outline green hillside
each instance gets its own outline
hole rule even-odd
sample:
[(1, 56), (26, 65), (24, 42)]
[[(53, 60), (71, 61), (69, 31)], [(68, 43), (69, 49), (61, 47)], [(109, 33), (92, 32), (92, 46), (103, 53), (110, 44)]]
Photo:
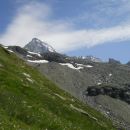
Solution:
[(29, 66), (22, 60), (16, 57), (14, 53), (11, 53), (4, 49), (5, 48), (0, 47), (0, 130), (115, 130), (112, 125), (113, 124), (98, 112), (89, 107), (82, 104), (79, 101), (62, 90), (61, 90), (54, 84), (45, 77), (42, 76), (38, 71), (33, 68)]

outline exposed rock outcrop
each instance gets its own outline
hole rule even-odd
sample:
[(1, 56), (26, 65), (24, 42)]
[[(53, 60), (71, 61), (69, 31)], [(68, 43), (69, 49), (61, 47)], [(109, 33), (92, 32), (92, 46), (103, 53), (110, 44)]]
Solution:
[(96, 86), (92, 86), (88, 87), (85, 93), (86, 96), (90, 96), (105, 95), (110, 96), (110, 97), (122, 100), (128, 103), (129, 105), (130, 103), (130, 85), (127, 86), (123, 88), (111, 86), (102, 86), (98, 87)]
[(109, 63), (112, 64), (120, 64), (120, 61), (116, 60), (112, 58), (109, 58)]
[(129, 66), (130, 66), (130, 61), (126, 64)]

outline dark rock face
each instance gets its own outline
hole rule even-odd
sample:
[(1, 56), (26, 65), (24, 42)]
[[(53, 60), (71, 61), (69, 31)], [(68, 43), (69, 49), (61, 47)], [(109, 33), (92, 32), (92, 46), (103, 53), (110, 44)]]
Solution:
[(130, 66), (130, 61), (126, 64)]
[[(8, 49), (13, 51), (15, 53), (21, 58), (24, 60), (40, 60), (44, 58), (41, 56), (39, 58), (38, 54), (34, 53), (35, 54), (31, 53), (30, 53), (25, 49), (18, 46), (8, 46)], [(39, 53), (39, 55), (40, 55), (40, 54)], [(29, 56), (31, 57), (28, 57)]]
[(27, 51), (24, 49), (18, 46), (8, 46), (8, 50), (9, 49), (24, 56), (28, 55), (27, 54)]
[(129, 105), (130, 103), (130, 86), (124, 87), (125, 88), (121, 88), (117, 87), (119, 88), (112, 86), (102, 86), (104, 87), (91, 86), (90, 88), (89, 86), (85, 93), (86, 96), (92, 96), (105, 95), (109, 96), (113, 98), (119, 99), (128, 103)]
[(52, 52), (48, 52), (50, 53), (45, 53), (41, 55), (45, 58), (43, 59), (45, 59), (51, 62), (53, 61), (54, 62), (63, 63), (67, 62), (67, 58), (68, 56), (58, 53), (54, 52), (56, 53)]
[(116, 60), (112, 58), (109, 58), (109, 63), (112, 64), (120, 64), (120, 61)]

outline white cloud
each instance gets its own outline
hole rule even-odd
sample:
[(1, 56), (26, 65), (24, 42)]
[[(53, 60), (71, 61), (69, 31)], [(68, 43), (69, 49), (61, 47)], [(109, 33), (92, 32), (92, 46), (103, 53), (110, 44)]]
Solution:
[[(117, 25), (117, 23), (119, 24), (123, 24), (125, 22), (130, 23), (130, 0), (98, 0), (88, 0), (86, 1), (85, 1), (82, 8), (83, 8), (83, 11), (78, 14), (78, 18), (70, 19), (74, 21), (75, 21), (80, 24), (85, 24), (89, 27), (90, 25), (92, 28), (96, 28), (109, 27)], [(89, 10), (88, 8), (89, 6)]]
[(4, 43), (7, 45), (18, 45), (23, 46), (27, 43), (34, 37), (36, 37), (42, 40), (51, 44), (57, 51), (64, 52), (70, 51), (84, 47), (92, 47), (96, 45), (103, 44), (107, 43), (107, 42), (122, 41), (129, 40), (130, 38), (130, 25), (119, 25), (115, 27), (107, 28), (96, 30), (86, 29), (76, 30), (72, 25), (67, 22), (60, 21), (51, 19), (51, 15), (53, 15), (53, 11), (52, 8), (45, 4), (41, 3), (32, 2), (32, 3), (25, 5), (21, 8), (19, 9), (18, 13), (14, 19), (9, 25), (7, 28), (6, 32), (0, 36), (0, 42)]

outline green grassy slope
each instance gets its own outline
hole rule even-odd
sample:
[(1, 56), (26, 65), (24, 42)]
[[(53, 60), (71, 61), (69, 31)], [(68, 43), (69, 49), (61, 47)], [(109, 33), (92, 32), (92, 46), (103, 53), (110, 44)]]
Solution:
[(78, 100), (71, 96), (67, 93), (59, 89), (58, 87), (43, 76), (36, 70), (27, 65), (24, 61), (16, 57), (14, 53), (10, 53), (6, 50), (0, 47), (0, 129), (3, 130), (115, 130), (112, 125), (110, 121), (105, 118), (99, 113), (91, 108), (82, 104)]

